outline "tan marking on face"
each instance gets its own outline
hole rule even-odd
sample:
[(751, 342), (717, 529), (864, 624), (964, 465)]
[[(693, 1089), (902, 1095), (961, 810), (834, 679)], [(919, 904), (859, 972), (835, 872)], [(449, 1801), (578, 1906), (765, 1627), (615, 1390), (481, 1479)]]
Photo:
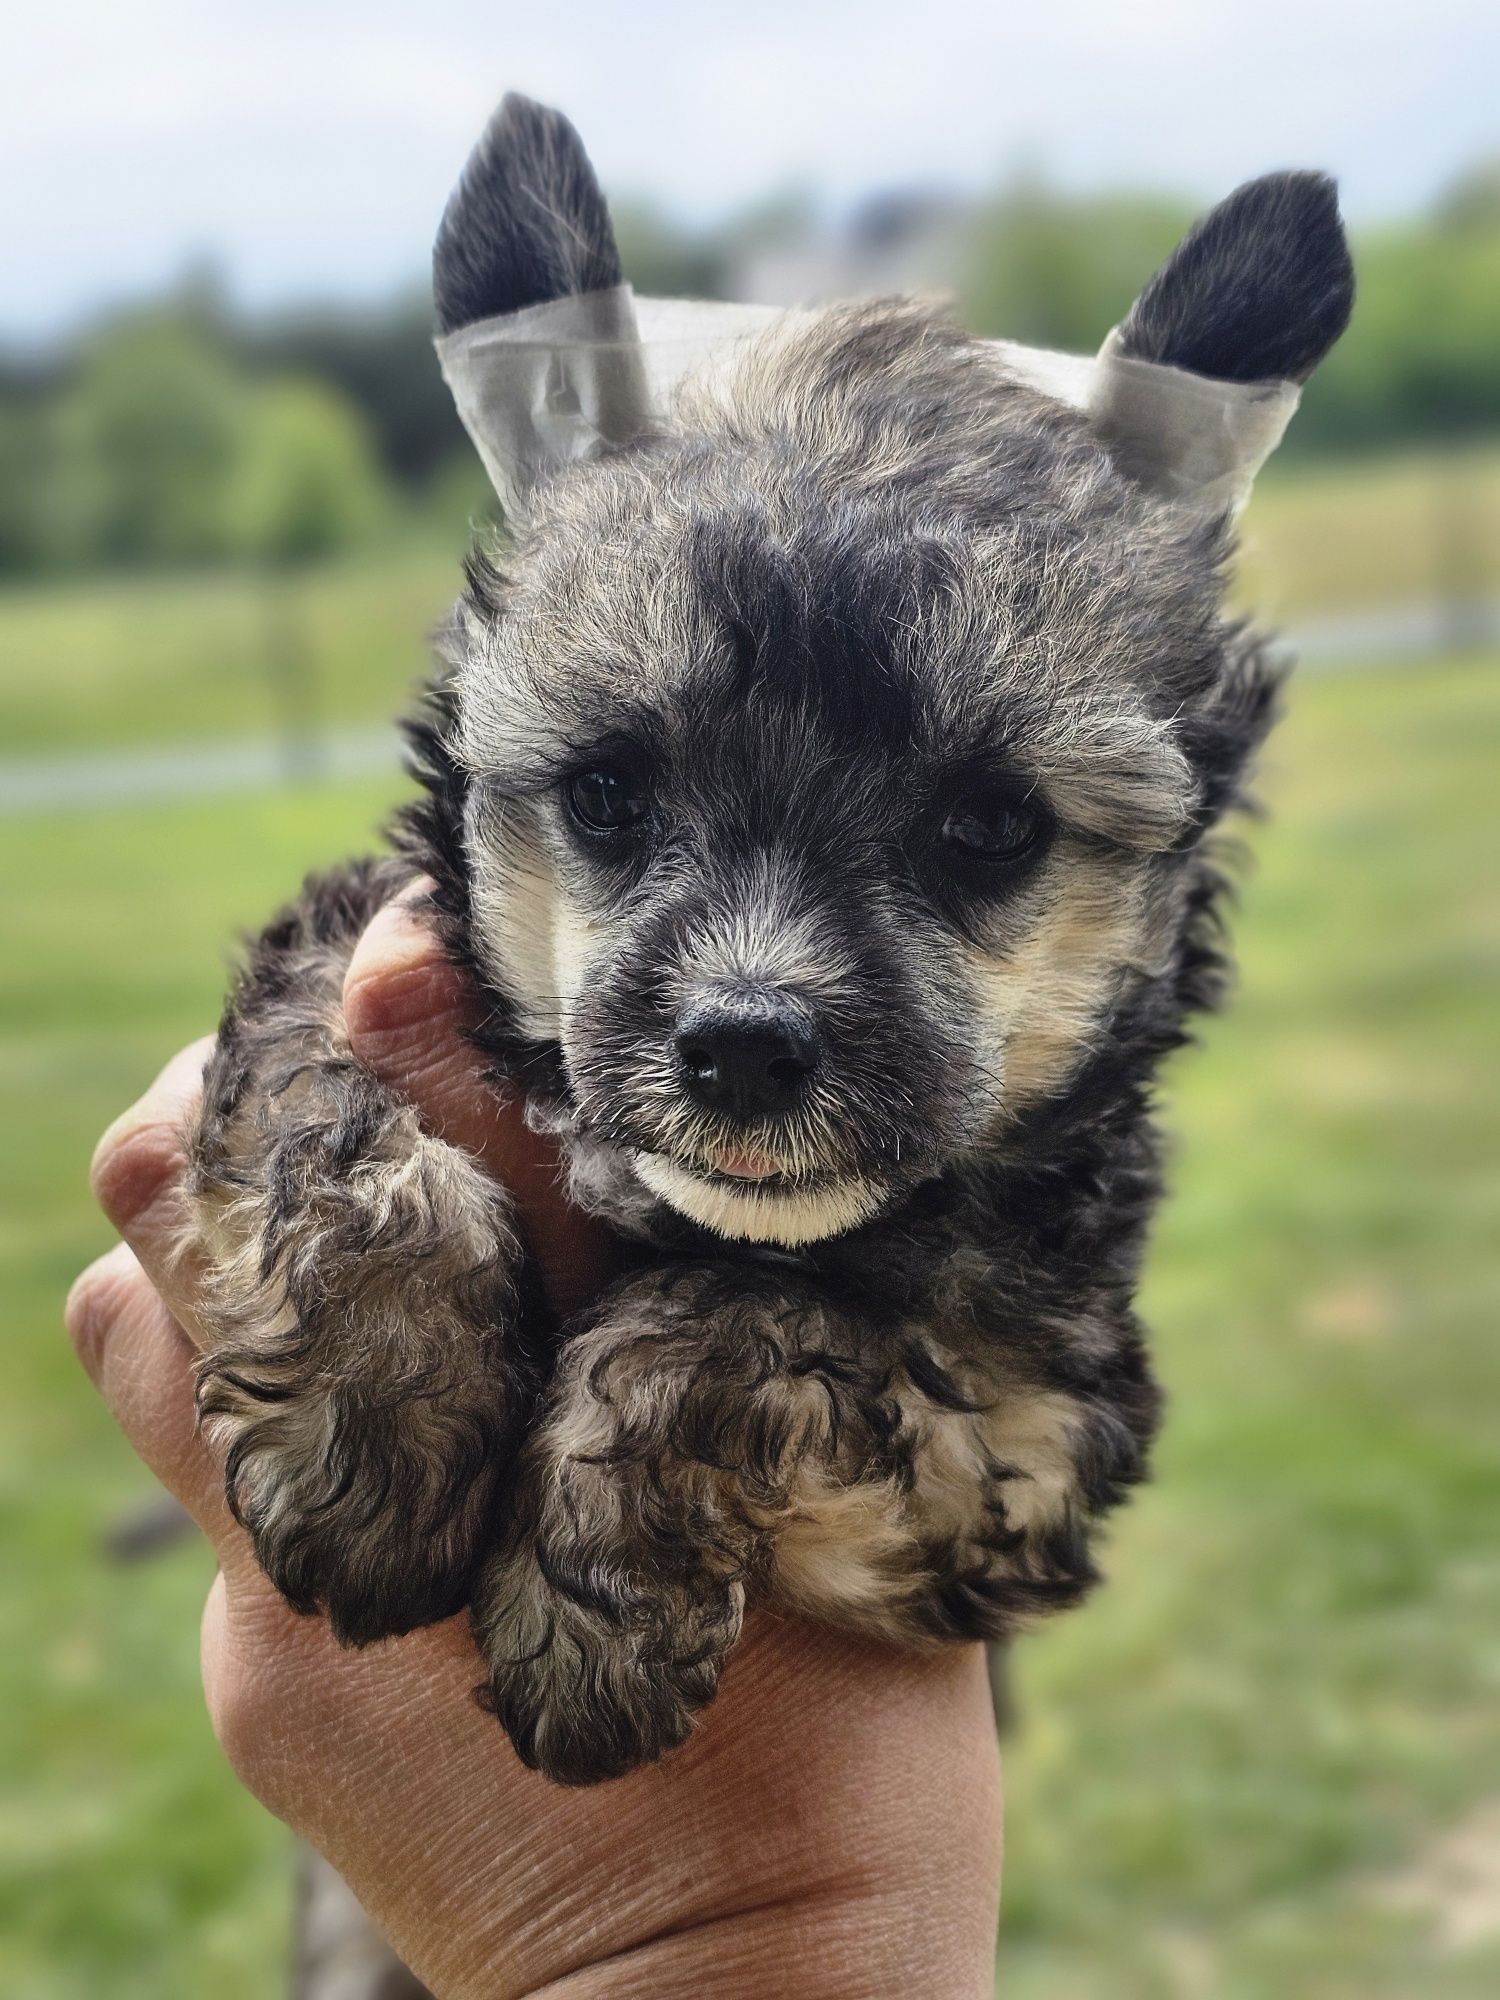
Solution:
[(524, 809), (506, 808), (504, 818), (497, 816), (471, 844), (473, 867), (472, 897), (478, 937), (488, 958), (503, 971), (504, 985), (516, 1002), (524, 1031), (540, 1039), (566, 1039), (568, 1021), (601, 944), (601, 927), (571, 903), (551, 855), (524, 816)]
[(1023, 1110), (1063, 1084), (1083, 1060), (1123, 972), (1142, 962), (1150, 941), (1139, 870), (1115, 857), (1096, 857), (1065, 847), (1053, 857), (1042, 885), (1050, 904), (1021, 944), (1002, 959), (976, 950), (970, 955), (981, 1014), (1000, 1075), (1002, 1105), (1010, 1114)]

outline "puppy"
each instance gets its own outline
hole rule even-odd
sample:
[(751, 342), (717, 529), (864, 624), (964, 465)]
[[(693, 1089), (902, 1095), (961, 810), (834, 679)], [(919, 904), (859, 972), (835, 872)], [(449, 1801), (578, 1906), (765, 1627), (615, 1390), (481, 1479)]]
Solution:
[[(1211, 844), (1273, 715), (1277, 675), (1262, 641), (1222, 613), (1228, 517), (1190, 507), (1156, 462), (921, 304), (890, 300), (785, 316), (687, 380), (639, 433), (537, 479), (503, 543), (477, 548), (411, 743), (422, 789), (386, 855), (313, 880), (255, 944), (226, 1010), (193, 1149), (197, 1249), (207, 1269), (212, 1342), (198, 1377), (201, 1418), (226, 1449), (229, 1498), (280, 1591), (355, 1646), (471, 1607), (491, 1705), (523, 1759), (569, 1784), (620, 1774), (683, 1741), (756, 1597), (911, 1645), (1007, 1636), (1094, 1583), (1093, 1526), (1142, 1475), (1160, 1407), (1132, 1303), (1161, 1168), (1151, 1103), (1157, 1066), (1223, 989), (1222, 871)], [(509, 1196), (354, 1060), (339, 1011), (344, 967), (373, 913), (421, 875), (448, 950), (484, 996), (481, 1042), (498, 1084), (563, 1145), (573, 1197), (619, 1233), (623, 1274), (564, 1326), (548, 1319)], [(1115, 339), (1125, 358), (1248, 386), (1304, 380), (1347, 323), (1353, 283), (1331, 183), (1294, 173), (1247, 185), (1201, 222), (1145, 290)], [(471, 161), (439, 235), (434, 279), (441, 330), (620, 284), (608, 214), (574, 132), (558, 115), (510, 98)]]

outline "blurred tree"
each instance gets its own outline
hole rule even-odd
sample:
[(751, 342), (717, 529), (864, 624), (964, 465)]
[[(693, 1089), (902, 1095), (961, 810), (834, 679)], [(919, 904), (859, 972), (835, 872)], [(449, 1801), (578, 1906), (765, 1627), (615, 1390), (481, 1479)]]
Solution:
[(498, 501), (475, 451), (466, 439), (461, 449), (452, 454), (429, 481), (423, 496), (422, 517), (446, 548), (461, 547), (474, 533), (494, 526), (498, 518)]
[(805, 241), (819, 227), (818, 204), (813, 187), (795, 180), (771, 191), (734, 212), (708, 240), (720, 240), (731, 263), (744, 251), (787, 246)]
[(1500, 228), (1500, 157), (1494, 157), (1480, 162), (1463, 172), (1441, 198), (1438, 205), (1437, 218), (1439, 225), (1446, 227), (1493, 229)]
[(625, 201), (611, 205), (624, 276), (641, 294), (671, 297), (724, 297), (728, 264), (728, 244), (723, 230), (707, 234), (689, 230), (653, 203)]
[(959, 284), (959, 308), (965, 323), (984, 334), (1090, 354), (1125, 313), (1147, 277), (1169, 252), (1192, 220), (1192, 209), (1181, 201), (1147, 196), (1071, 197), (1054, 190), (1032, 171), (1023, 171), (997, 197), (978, 205), (968, 232)]
[(109, 562), (182, 562), (226, 553), (229, 542), (226, 501), (230, 478), (243, 442), (247, 410), (243, 384), (211, 336), (170, 312), (154, 312), (115, 323), (90, 340), (58, 407), (59, 480), (69, 496), (64, 538), (71, 551)]
[(48, 567), (57, 559), (61, 528), (57, 516), (60, 495), (54, 442), (55, 412), (35, 397), (15, 394), (0, 398), (0, 575), (23, 574)]
[(229, 481), (225, 519), (231, 551), (274, 567), (290, 567), (364, 541), (389, 517), (390, 493), (361, 413), (331, 387), (316, 380), (289, 378), (259, 386), (248, 400), (248, 419)]
[(384, 307), (306, 311), (232, 329), (233, 355), (248, 371), (264, 377), (295, 373), (329, 382), (362, 413), (375, 449), (387, 473), (403, 486), (419, 491), (467, 444), (434, 355), (431, 301), (424, 289), (404, 294)]
[(1392, 226), (1355, 241), (1358, 298), (1350, 330), (1333, 354), (1300, 421), (1300, 450), (1422, 441), (1461, 442), (1500, 425), (1500, 206), (1484, 203), (1475, 184), (1460, 202), (1445, 208), (1443, 222)]
[(258, 566), (263, 584), (263, 667), (288, 777), (310, 777), (321, 767), (325, 749), (317, 654), (309, 629), (307, 606), (297, 578), (307, 564), (369, 539), (389, 516), (391, 496), (360, 411), (327, 383), (292, 377), (265, 383), (254, 390), (244, 445), (229, 488), (228, 513), (232, 549)]

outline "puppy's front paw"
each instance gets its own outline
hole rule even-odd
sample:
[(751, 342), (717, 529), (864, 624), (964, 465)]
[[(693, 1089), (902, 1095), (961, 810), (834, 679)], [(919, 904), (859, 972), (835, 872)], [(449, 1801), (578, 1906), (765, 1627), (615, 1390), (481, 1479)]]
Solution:
[(725, 1657), (738, 1635), (743, 1613), (743, 1589), (738, 1583), (708, 1584), (690, 1593), (674, 1586), (654, 1602), (604, 1575), (556, 1581), (560, 1570), (530, 1547), (496, 1560), (482, 1577), (473, 1604), (476, 1634), (490, 1674), (479, 1698), (498, 1718), (523, 1762), (559, 1783), (578, 1786), (603, 1782), (657, 1759), (686, 1740), (697, 1714), (714, 1696)]
[(217, 1358), (202, 1365), (198, 1388), (199, 1417), (209, 1437), (226, 1448), (226, 1489), (231, 1509), (250, 1533), (262, 1568), (293, 1607), (303, 1613), (325, 1612), (337, 1639), (358, 1647), (453, 1615), (466, 1602), (484, 1542), (486, 1524), (505, 1453), (500, 1423), (471, 1410), (462, 1416), (421, 1398), (381, 1406), (343, 1389), (303, 1389), (268, 1400), (269, 1389), (230, 1363)]

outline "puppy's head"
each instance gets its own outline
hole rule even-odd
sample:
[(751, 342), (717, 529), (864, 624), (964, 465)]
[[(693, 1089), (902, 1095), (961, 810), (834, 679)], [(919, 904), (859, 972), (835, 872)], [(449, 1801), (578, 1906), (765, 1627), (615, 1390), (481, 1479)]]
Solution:
[[(730, 1236), (794, 1245), (848, 1229), (980, 1148), (1021, 1144), (1028, 1116), (1069, 1092), (1094, 1055), (1141, 1015), (1140, 994), (1176, 992), (1198, 841), (1228, 804), (1269, 711), (1269, 675), (1219, 615), (1226, 526), (1190, 517), (1145, 483), (1086, 419), (1011, 379), (994, 353), (915, 305), (889, 302), (802, 316), (753, 339), (639, 437), (538, 487), (501, 560), (481, 563), (455, 629), (474, 951), (526, 1040), (559, 1048), (573, 1127), (682, 1216)], [(1307, 374), (1347, 317), (1347, 264), (1329, 186), (1309, 176), (1234, 196), (1190, 237), (1126, 322), (1126, 352), (1251, 380)], [(566, 241), (609, 283), (613, 250), (587, 165), (562, 121), (514, 104), (488, 143), (502, 163), (566, 160), (540, 213), (573, 215)], [(537, 254), (511, 235), (486, 265), (486, 302), (505, 297), (538, 297)], [(446, 323), (470, 310), (452, 283)]]

